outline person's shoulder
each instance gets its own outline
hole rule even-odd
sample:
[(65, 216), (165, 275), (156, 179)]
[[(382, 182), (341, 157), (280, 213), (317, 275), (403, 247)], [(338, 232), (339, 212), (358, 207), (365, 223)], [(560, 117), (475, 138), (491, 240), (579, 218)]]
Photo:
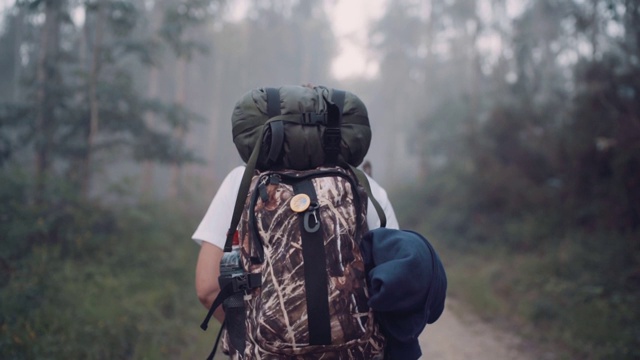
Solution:
[(245, 166), (240, 165), (234, 168), (230, 171), (226, 175), (223, 180), (218, 191), (219, 194), (220, 190), (229, 191), (236, 187), (241, 183), (244, 172)]
[(246, 166), (244, 165), (240, 165), (234, 168), (229, 172), (229, 176), (238, 176), (238, 174), (242, 175), (244, 173)]
[(243, 164), (232, 169), (227, 175), (225, 179), (227, 181), (231, 181), (233, 182), (240, 181), (244, 173), (245, 167)]
[(370, 176), (368, 175), (364, 175), (367, 177), (371, 190), (374, 194), (374, 195), (379, 194), (383, 194), (386, 198), (386, 190), (374, 179)]

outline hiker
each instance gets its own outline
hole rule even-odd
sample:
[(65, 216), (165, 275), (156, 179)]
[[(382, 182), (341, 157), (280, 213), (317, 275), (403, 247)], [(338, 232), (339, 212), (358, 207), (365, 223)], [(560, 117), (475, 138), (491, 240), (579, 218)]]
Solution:
[[(218, 279), (226, 234), (231, 218), (242, 176), (245, 170), (245, 166), (237, 166), (227, 175), (220, 186), (203, 218), (192, 237), (201, 247), (196, 268), (196, 289), (199, 300), (208, 309), (219, 292)], [(387, 220), (386, 228), (398, 229), (399, 227), (392, 205), (389, 200), (386, 191), (376, 182), (371, 178), (369, 178), (372, 192), (384, 210)], [(379, 228), (380, 221), (374, 207), (369, 203), (367, 213), (367, 223), (370, 229)], [(215, 314), (216, 319), (222, 322), (224, 317), (221, 307)]]
[[(319, 86), (283, 86), (279, 88), (261, 88), (250, 91), (236, 104), (232, 117), (234, 143), (245, 165), (237, 167), (226, 176), (192, 238), (201, 246), (196, 268), (196, 290), (200, 301), (210, 311), (200, 327), (205, 331), (212, 315), (224, 324), (223, 350), (234, 359), (341, 359), (418, 359), (421, 354), (417, 339), (424, 326), (435, 321), (443, 310), (446, 285), (442, 264), (427, 240), (417, 233), (400, 230), (393, 208), (384, 189), (356, 166), (363, 162), (372, 138), (365, 105), (352, 93)], [(214, 357), (218, 343), (217, 339), (209, 359)]]
[[(201, 247), (196, 269), (196, 289), (200, 302), (208, 309), (219, 292), (218, 280), (220, 260), (222, 259), (224, 245), (236, 198), (245, 167), (240, 165), (234, 169), (226, 176), (211, 203), (204, 217), (192, 237)], [(398, 223), (392, 206), (388, 199), (386, 191), (368, 176), (373, 194), (383, 208), (387, 219), (386, 227), (398, 229)], [(380, 226), (380, 220), (370, 201), (367, 210), (367, 224), (371, 230)], [(220, 308), (214, 315), (220, 322), (224, 319), (224, 314)], [(302, 85), (303, 88), (314, 89), (314, 85), (309, 83)], [(370, 173), (370, 161), (365, 161), (367, 173)]]

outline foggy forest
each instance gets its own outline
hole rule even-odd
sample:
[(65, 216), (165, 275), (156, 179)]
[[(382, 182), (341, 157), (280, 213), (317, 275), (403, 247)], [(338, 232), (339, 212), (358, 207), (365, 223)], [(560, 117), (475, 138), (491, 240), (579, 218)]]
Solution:
[[(448, 295), (486, 323), (494, 323), (523, 338), (554, 359), (640, 359), (640, 11), (639, 0), (381, 0), (371, 2), (342, 0), (0, 0), (0, 359), (186, 359), (207, 357), (216, 331), (201, 332), (199, 325), (206, 312), (194, 293), (194, 272), (199, 246), (190, 238), (228, 171), (243, 163), (232, 140), (230, 115), (237, 100), (254, 88), (308, 83), (351, 91), (359, 96), (367, 107), (373, 138), (366, 160), (372, 165), (372, 175), (387, 191), (402, 228), (422, 232), (440, 253), (449, 279)], [(425, 330), (438, 332), (437, 322)]]

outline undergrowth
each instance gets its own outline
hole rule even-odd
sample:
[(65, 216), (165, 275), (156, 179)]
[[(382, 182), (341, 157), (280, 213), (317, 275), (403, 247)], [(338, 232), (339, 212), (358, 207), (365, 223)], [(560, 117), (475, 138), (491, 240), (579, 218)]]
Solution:
[[(448, 295), (461, 301), (486, 321), (506, 323), (523, 337), (536, 341), (543, 347), (553, 348), (556, 358), (603, 359), (640, 359), (640, 251), (637, 241), (640, 234), (590, 231), (577, 228), (552, 229), (548, 217), (540, 218), (531, 217), (520, 227), (504, 213), (504, 228), (492, 227), (493, 239), (473, 237), (482, 229), (460, 231), (460, 227), (449, 227), (443, 219), (447, 217), (446, 209), (433, 209), (428, 202), (421, 203), (415, 191), (395, 192), (394, 203), (402, 227), (415, 229), (422, 233), (435, 245), (443, 261), (449, 281)], [(468, 215), (452, 214), (451, 218), (468, 218)], [(526, 238), (527, 246), (516, 240)]]
[[(24, 241), (19, 254), (12, 253), (7, 246), (3, 247), (5, 269), (0, 290), (0, 359), (177, 359), (206, 357), (215, 336), (215, 324), (204, 334), (198, 327), (206, 312), (195, 296), (193, 274), (198, 248), (189, 238), (196, 224), (193, 219), (175, 210), (168, 204), (154, 204), (107, 208), (91, 204), (71, 205), (65, 231), (58, 231), (54, 242), (48, 236), (39, 241), (20, 232), (13, 241)], [(35, 211), (21, 214), (37, 218), (42, 215)], [(28, 244), (29, 250), (21, 249)]]

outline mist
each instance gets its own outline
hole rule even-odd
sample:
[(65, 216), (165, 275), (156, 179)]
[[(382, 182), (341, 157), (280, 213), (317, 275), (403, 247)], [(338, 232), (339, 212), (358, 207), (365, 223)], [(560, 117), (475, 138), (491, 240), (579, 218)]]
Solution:
[(310, 83), (349, 91), (360, 97), (368, 109), (373, 138), (366, 160), (371, 163), (373, 176), (386, 190), (403, 228), (421, 231), (440, 251), (451, 282), (450, 296), (483, 319), (495, 319), (521, 328), (519, 335), (568, 358), (639, 358), (640, 242), (640, 4), (634, 0), (480, 0), (314, 1), (136, 0), (54, 1), (24, 0), (0, 2), (0, 358), (97, 358), (88, 354), (104, 353), (106, 358), (199, 358), (210, 342), (196, 329), (201, 310), (193, 291), (192, 279), (198, 248), (190, 238), (227, 172), (242, 163), (232, 139), (231, 116), (235, 103), (251, 89)]

